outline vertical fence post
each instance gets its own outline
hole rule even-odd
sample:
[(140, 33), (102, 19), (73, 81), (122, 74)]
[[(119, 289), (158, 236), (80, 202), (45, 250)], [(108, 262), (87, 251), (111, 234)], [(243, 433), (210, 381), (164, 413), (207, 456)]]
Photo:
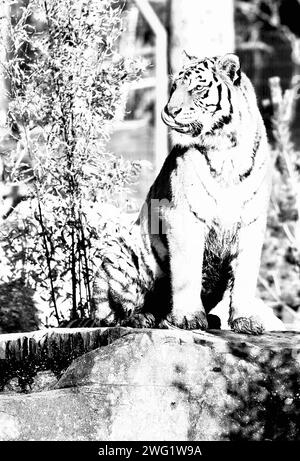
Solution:
[(155, 139), (154, 143), (155, 155), (155, 168), (157, 173), (159, 171), (168, 153), (168, 133), (166, 125), (161, 121), (161, 109), (166, 104), (168, 96), (168, 70), (167, 47), (168, 43), (166, 30), (153, 9), (148, 0), (134, 0), (137, 6), (154, 33), (156, 38), (155, 54), (156, 60), (156, 88), (155, 117)]

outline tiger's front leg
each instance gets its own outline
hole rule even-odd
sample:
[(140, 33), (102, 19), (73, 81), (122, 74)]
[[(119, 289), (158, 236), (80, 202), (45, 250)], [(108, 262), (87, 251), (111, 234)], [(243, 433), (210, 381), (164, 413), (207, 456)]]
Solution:
[(229, 324), (232, 330), (239, 333), (256, 334), (262, 334), (265, 329), (255, 313), (255, 307), (257, 303), (255, 298), (257, 281), (259, 271), (261, 254), (265, 230), (265, 217), (260, 217), (258, 220), (247, 226), (241, 228), (239, 234), (239, 252), (235, 263), (235, 267), (233, 271), (234, 278), (231, 293), (231, 298), (229, 316)]
[(172, 311), (170, 317), (171, 324), (177, 327), (187, 329), (200, 329), (205, 330), (208, 326), (205, 311), (200, 298), (202, 277), (202, 268), (205, 237), (205, 232), (204, 224), (196, 218), (190, 213), (180, 212), (170, 212), (168, 219), (167, 239), (168, 244), (172, 299)]

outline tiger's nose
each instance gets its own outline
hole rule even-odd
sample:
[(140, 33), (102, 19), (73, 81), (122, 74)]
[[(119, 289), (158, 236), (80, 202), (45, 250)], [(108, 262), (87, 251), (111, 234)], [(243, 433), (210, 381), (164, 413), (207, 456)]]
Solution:
[(175, 106), (173, 107), (168, 106), (168, 111), (169, 115), (171, 115), (174, 119), (182, 110), (183, 109)]

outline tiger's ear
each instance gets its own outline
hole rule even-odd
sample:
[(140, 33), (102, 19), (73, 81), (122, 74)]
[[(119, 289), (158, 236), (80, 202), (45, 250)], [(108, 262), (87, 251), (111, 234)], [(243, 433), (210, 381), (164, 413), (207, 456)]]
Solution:
[(186, 66), (184, 65), (188, 65), (192, 62), (191, 61), (197, 60), (197, 57), (195, 56), (190, 55), (185, 51), (187, 50), (183, 50), (182, 54), (183, 58), (183, 65)]
[(241, 77), (240, 62), (238, 56), (234, 54), (226, 54), (218, 59), (217, 63), (220, 70), (226, 73), (226, 75), (230, 78), (234, 85), (239, 85)]

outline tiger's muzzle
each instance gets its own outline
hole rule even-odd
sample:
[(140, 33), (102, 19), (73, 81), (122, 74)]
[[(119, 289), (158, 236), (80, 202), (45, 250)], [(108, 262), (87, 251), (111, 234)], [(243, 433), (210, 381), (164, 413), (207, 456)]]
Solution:
[(163, 122), (171, 128), (178, 132), (186, 134), (189, 134), (193, 136), (198, 136), (201, 132), (203, 127), (201, 123), (192, 122), (185, 124), (180, 123), (175, 120), (169, 113), (168, 109), (168, 105), (166, 105), (163, 110), (162, 109), (161, 115)]
[(167, 105), (166, 105), (163, 110), (162, 109), (161, 115), (163, 122), (171, 128), (179, 132), (184, 133), (189, 133), (190, 131), (190, 124), (182, 124), (175, 121), (174, 117), (172, 117), (169, 113)]

